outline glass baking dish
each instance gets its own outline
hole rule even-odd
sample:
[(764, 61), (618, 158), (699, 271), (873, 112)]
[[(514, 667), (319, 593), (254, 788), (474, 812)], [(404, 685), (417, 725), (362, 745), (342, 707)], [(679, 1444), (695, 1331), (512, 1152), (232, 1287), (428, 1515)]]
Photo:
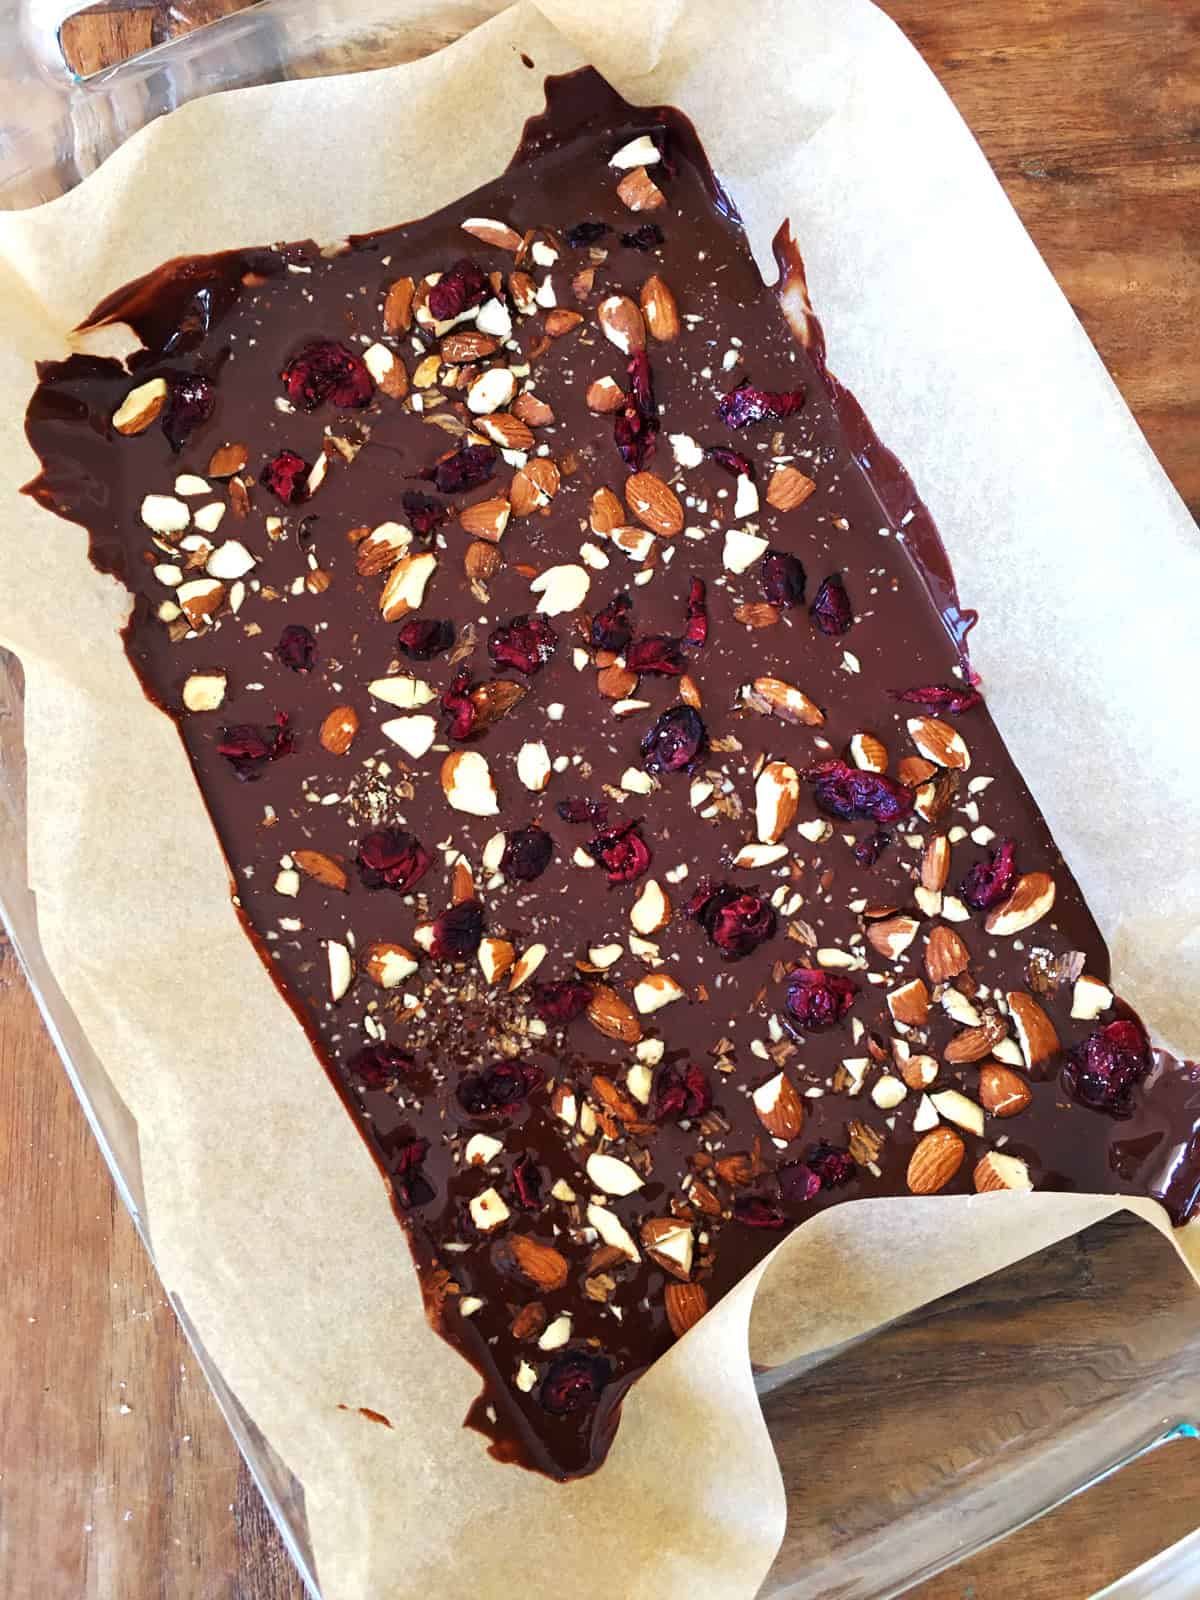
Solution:
[[(789, 1532), (759, 1600), (884, 1600), (978, 1551), (1167, 1440), (1195, 1436), (1200, 1413), (1200, 1329), (1191, 1282), (1165, 1242), (1137, 1223), (1117, 1219), (929, 1306), (862, 1341), (759, 1376), (759, 1391), (790, 1499)], [(72, 187), (145, 122), (199, 95), (253, 83), (395, 64), (454, 38), (503, 7), (499, 0), (264, 0), (85, 80), (66, 69), (57, 37), (69, 0), (0, 0), (0, 73), (10, 91), (0, 112), (0, 206), (34, 205)], [(42, 953), (25, 868), (25, 802), (21, 671), (16, 659), (0, 650), (0, 912), (70, 1078), (149, 1254), (135, 1127), (67, 1006)], [(306, 1586), (320, 1599), (303, 1513), (303, 1493), (207, 1356), (183, 1305), (171, 1302)], [(1200, 1537), (1197, 1532), (1103, 1591), (1104, 1600), (1168, 1600), (1200, 1593)]]

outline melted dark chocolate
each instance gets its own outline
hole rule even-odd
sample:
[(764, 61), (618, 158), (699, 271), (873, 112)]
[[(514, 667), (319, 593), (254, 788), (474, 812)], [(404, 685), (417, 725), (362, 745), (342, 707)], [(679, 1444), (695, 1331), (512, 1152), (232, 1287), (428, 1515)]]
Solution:
[[(972, 758), (936, 824), (913, 816), (867, 868), (851, 852), (877, 824), (833, 819), (823, 840), (787, 830), (788, 858), (752, 873), (730, 863), (754, 832), (754, 776), (764, 758), (808, 768), (870, 731), (888, 746), (891, 773), (915, 752), (893, 689), (968, 681), (963, 613), (937, 531), (907, 475), (827, 369), (794, 245), (779, 234), (780, 291), (762, 286), (737, 219), (685, 119), (671, 109), (634, 109), (591, 72), (547, 83), (548, 101), (505, 175), (439, 215), (359, 239), (332, 255), (305, 243), (171, 263), (109, 297), (93, 318), (129, 322), (147, 347), (129, 365), (79, 356), (42, 367), (27, 426), (44, 471), (31, 489), (42, 504), (88, 528), (92, 560), (133, 594), (126, 649), (148, 695), (176, 721), (236, 880), (241, 916), (389, 1181), (417, 1261), (431, 1320), (486, 1378), (472, 1417), (499, 1457), (569, 1478), (603, 1460), (626, 1388), (673, 1340), (664, 1298), (674, 1279), (638, 1245), (646, 1219), (676, 1217), (694, 1228), (692, 1279), (713, 1304), (797, 1224), (823, 1207), (866, 1195), (904, 1193), (920, 1092), (885, 1111), (871, 1097), (898, 1039), (884, 996), (918, 975), (936, 908), (894, 965), (864, 942), (865, 910), (913, 907), (923, 841), (939, 830), (953, 837), (947, 895), (988, 849), (982, 829), (1017, 840), (1020, 869), (1054, 876), (1053, 912), (1017, 938), (990, 937), (976, 912), (953, 924), (972, 954), (959, 1002), (1003, 1018), (1009, 991), (1035, 992), (1063, 1047), (1029, 1073), (1030, 1106), (963, 1138), (967, 1156), (946, 1191), (971, 1191), (974, 1167), (1000, 1141), (1040, 1188), (1156, 1195), (1182, 1221), (1197, 1203), (1200, 1079), (1161, 1056), (1122, 1121), (1074, 1103), (1058, 1073), (1064, 1054), (1099, 1024), (1072, 1019), (1067, 966), (1108, 982), (1108, 952), (985, 708), (953, 717)], [(435, 386), (351, 412), (279, 410), (281, 368), (310, 339), (387, 345), (413, 376), (437, 342), (429, 331), (385, 335), (383, 301), (395, 279), (448, 271), (462, 256), (508, 277), (515, 256), (461, 231), (469, 216), (558, 231), (557, 261), (524, 264), (583, 325), (547, 340), (544, 309), (514, 317), (507, 357), (556, 419), (533, 430), (563, 476), (545, 515), (512, 516), (486, 587), (468, 586), (458, 508), (508, 491), (512, 464), (466, 495), (439, 496), (419, 475), (456, 444), (468, 414), (445, 366)], [(564, 980), (602, 944), (624, 947), (605, 979), (624, 999), (651, 969), (629, 947), (630, 911), (647, 879), (617, 886), (573, 858), (593, 830), (560, 820), (557, 801), (606, 794), (613, 823), (639, 819), (673, 918), (652, 940), (687, 998), (641, 1019), (644, 1058), (581, 1018), (540, 1035), (531, 1025), (530, 982), (513, 994), (487, 984), (476, 964), (430, 960), (392, 991), (359, 972), (343, 999), (331, 1002), (326, 944), (395, 942), (421, 955), (416, 928), (450, 907), (453, 852), (470, 863), (490, 936), (548, 949), (534, 982)], [(662, 428), (649, 468), (676, 485), (689, 529), (636, 562), (587, 527), (594, 490), (625, 485), (610, 418), (585, 406), (588, 384), (607, 374), (626, 386), (625, 359), (597, 326), (596, 305), (615, 291), (636, 296), (652, 272), (669, 284), (684, 320), (677, 340), (648, 345)], [(554, 564), (579, 563), (582, 544), (601, 552), (581, 611), (553, 618), (558, 651), (527, 688), (519, 704), (472, 745), (448, 745), (437, 698), (416, 710), (439, 717), (438, 744), (412, 760), (380, 730), (398, 711), (367, 692), (370, 681), (409, 672), (442, 693), (458, 669), (488, 679), (487, 639), (498, 623), (536, 607), (529, 580)], [(598, 690), (586, 618), (627, 589), (637, 636), (681, 634), (692, 574), (707, 582), (710, 639), (688, 657), (712, 749), (693, 775), (665, 773), (646, 794), (619, 788), (653, 719), (678, 700), (679, 680), (643, 675), (635, 693), (650, 706), (621, 719)], [(247, 446), (242, 517), (227, 477), (184, 503), (228, 507), (210, 542), (239, 539), (256, 558), (235, 613), (231, 583), (214, 621), (191, 630), (159, 610), (173, 596), (154, 568), (187, 563), (176, 534), (155, 545), (139, 507), (233, 441)], [(429, 545), (439, 561), (418, 616), (452, 621), (460, 648), (423, 663), (405, 658), (378, 607), (385, 574), (358, 576), (352, 530), (406, 519), (402, 495), (416, 489), (452, 512)], [(843, 573), (856, 621), (842, 639), (817, 632), (804, 605), (752, 630), (733, 611), (763, 598), (754, 565), (738, 576), (723, 567), (724, 529), (748, 524), (804, 561), (810, 601), (823, 578)], [(779, 932), (742, 961), (726, 961), (683, 907), (708, 875), (779, 892)], [(216, 408), (175, 454), (158, 425), (124, 438), (109, 420), (134, 384), (198, 373), (216, 385)], [(818, 965), (817, 949), (848, 952), (859, 991), (846, 1021), (823, 1033), (794, 1027), (783, 1004), (788, 968)], [(435, 859), (413, 895), (364, 888), (354, 863), (362, 836), (384, 824), (411, 830)], [(825, 1142), (844, 1150), (854, 1121), (882, 1140), (872, 1163), (858, 1137), (850, 1180), (804, 1201), (782, 1193), (774, 1172)], [(640, 1257), (604, 1249), (587, 1220), (589, 1153), (626, 1158), (643, 1186), (609, 1201)], [(536, 821), (553, 837), (554, 860), (532, 884), (498, 882), (481, 863), (490, 836)], [(619, 200), (609, 155), (644, 131), (660, 141), (663, 208), (634, 215)], [(470, 1116), (456, 1093), (467, 1074), (514, 1058), (539, 1070), (541, 1083), (507, 1110)], [(438, 773), (451, 748), (485, 754), (500, 795), (496, 817), (450, 809)], [(714, 1090), (713, 1113), (656, 1124), (646, 1078), (697, 1062)], [(217, 748), (227, 727), (271, 724), (284, 712), (296, 746), (243, 782)], [(742, 380), (808, 395), (798, 415), (730, 432), (715, 402)], [(677, 468), (670, 435), (742, 450), (754, 459), (761, 509), (734, 516), (734, 480), (712, 460)], [(934, 1089), (977, 1094), (980, 1067), (941, 1059), (962, 1026), (936, 1000), (926, 1023), (904, 1037), (940, 1064)], [(286, 507), (257, 482), (264, 461), (285, 448), (331, 464), (310, 501)], [(742, 688), (762, 674), (799, 686), (828, 716), (823, 728), (790, 724), (747, 707)], [(772, 1142), (749, 1095), (782, 1068), (803, 1098), (805, 1127), (784, 1149)], [(384, 1038), (415, 1058), (412, 1071), (370, 1087), (352, 1065), (362, 1048)], [(513, 1239), (547, 1244), (565, 1260), (565, 1282), (539, 1290), (519, 1262)], [(568, 763), (540, 794), (521, 786), (514, 758), (535, 739)], [(766, 484), (785, 462), (815, 479), (815, 493), (795, 510), (773, 510)], [(320, 655), (311, 672), (294, 672), (273, 653), (283, 628), (310, 628)], [(203, 670), (228, 674), (219, 712), (185, 713), (183, 683)], [(306, 849), (345, 867), (345, 890), (302, 875), (295, 898), (279, 892)], [(329, 754), (317, 734), (335, 706), (352, 706), (360, 725), (349, 753)], [(481, 1232), (467, 1203), (491, 1187), (510, 1211), (499, 1227)], [(542, 1198), (526, 1209), (513, 1169), (524, 1155), (537, 1165)], [(608, 225), (593, 244), (567, 249), (560, 237), (581, 221)], [(480, 1133), (500, 1142), (482, 1167), (465, 1164), (467, 1140)], [(650, 219), (664, 241), (645, 252), (620, 241)], [(809, 783), (802, 783), (798, 822), (820, 820)], [(565, 1089), (574, 1095), (575, 1125), (554, 1114)], [(573, 293), (573, 276), (591, 266), (595, 284)], [(423, 1162), (409, 1166), (413, 1138), (428, 1141)], [(715, 785), (697, 811), (692, 780)]]

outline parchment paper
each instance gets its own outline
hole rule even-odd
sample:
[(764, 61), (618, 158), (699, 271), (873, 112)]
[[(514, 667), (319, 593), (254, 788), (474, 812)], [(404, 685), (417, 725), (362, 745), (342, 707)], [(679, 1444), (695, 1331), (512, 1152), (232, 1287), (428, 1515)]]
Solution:
[[(194, 103), (133, 139), (81, 188), (38, 211), (0, 219), (0, 636), (21, 654), (27, 677), (31, 873), (50, 965), (139, 1127), (149, 1224), (159, 1265), (240, 1400), (304, 1487), (312, 1542), (326, 1600), (407, 1596), (748, 1597), (769, 1567), (782, 1533), (785, 1499), (753, 1391), (747, 1329), (757, 1361), (776, 1361), (836, 1342), (1084, 1227), (1117, 1207), (1106, 1198), (1024, 1195), (865, 1202), (821, 1214), (753, 1275), (633, 1389), (610, 1461), (596, 1477), (561, 1487), (493, 1462), (462, 1422), (477, 1376), (426, 1327), (407, 1250), (369, 1156), (232, 914), (225, 868), (173, 726), (145, 702), (116, 637), (127, 598), (86, 564), (85, 537), (16, 493), (37, 468), (20, 427), (36, 358), (60, 354), (72, 328), (105, 292), (174, 254), (375, 228), (447, 203), (500, 170), (541, 98), (542, 75), (593, 60), (631, 100), (675, 102), (693, 117), (765, 263), (774, 227), (790, 215), (837, 371), (908, 466), (945, 534), (965, 601), (984, 613), (972, 645), (992, 709), (1111, 941), (1120, 988), (1176, 1050), (1200, 1054), (1200, 838), (1194, 746), (1200, 546), (1193, 526), (948, 100), (899, 32), (863, 0), (761, 0), (731, 9), (727, 0), (547, 0), (514, 8), (436, 58), (364, 77), (290, 83)], [(1153, 608), (1128, 603), (1133, 578), (1154, 582)], [(1195, 1271), (1200, 1265), (1196, 1228), (1173, 1237)], [(336, 1408), (340, 1402), (386, 1413), (393, 1431)], [(1128, 1207), (1163, 1227), (1150, 1203)]]

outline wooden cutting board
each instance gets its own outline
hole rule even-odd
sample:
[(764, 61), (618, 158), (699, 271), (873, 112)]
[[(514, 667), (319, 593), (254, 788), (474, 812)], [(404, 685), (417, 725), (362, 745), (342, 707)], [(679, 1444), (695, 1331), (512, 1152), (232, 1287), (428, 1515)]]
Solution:
[[(0, 938), (0, 1457), (0, 1596), (34, 1600), (302, 1600), (302, 1590), (123, 1211), (12, 955)], [(1200, 0), (883, 0), (956, 100), (1167, 470), (1195, 514), (1200, 505)], [(1173, 1445), (1004, 1544), (914, 1592), (922, 1600), (1079, 1600), (1200, 1523), (1196, 1474)], [(1064, 1294), (1063, 1262), (1087, 1262), (1081, 1283), (1101, 1271), (1151, 1283), (1159, 1269), (1141, 1231), (1118, 1226), (1064, 1245), (1014, 1272), (1045, 1276), (1048, 1298)], [(93, 9), (65, 29), (75, 61), (84, 72), (138, 50), (173, 26), (167, 5)], [(843, 1443), (807, 1435), (804, 1472), (845, 1472)], [(986, 1346), (998, 1296), (981, 1306), (964, 1300), (953, 1315)], [(928, 1339), (903, 1327), (889, 1335), (902, 1370), (906, 1338)], [(204, 0), (203, 20), (238, 6), (238, 0)]]

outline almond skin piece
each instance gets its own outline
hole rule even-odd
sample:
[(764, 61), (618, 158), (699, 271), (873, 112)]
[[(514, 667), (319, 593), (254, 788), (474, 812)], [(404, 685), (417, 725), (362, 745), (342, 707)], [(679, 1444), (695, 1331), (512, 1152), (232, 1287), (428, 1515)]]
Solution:
[(684, 525), (684, 515), (682, 506), (671, 488), (653, 473), (644, 471), (631, 474), (625, 485), (625, 499), (630, 511), (638, 521), (655, 533), (667, 537), (672, 537), (681, 532)]
[(414, 290), (414, 280), (410, 277), (400, 277), (389, 287), (384, 306), (384, 324), (387, 331), (392, 334), (404, 333), (411, 327)]
[(630, 171), (617, 186), (617, 195), (628, 209), (635, 212), (654, 210), (665, 205), (665, 197), (643, 165)]
[(907, 1170), (907, 1186), (912, 1194), (925, 1195), (939, 1192), (954, 1178), (965, 1156), (965, 1144), (960, 1135), (948, 1127), (940, 1126), (925, 1135), (913, 1151)]
[(970, 963), (970, 954), (960, 936), (950, 927), (939, 924), (932, 929), (926, 942), (925, 965), (930, 982), (936, 985), (951, 980), (966, 971)]
[(1032, 1099), (1032, 1092), (1027, 1083), (1013, 1070), (994, 1062), (988, 1062), (980, 1068), (978, 1098), (986, 1111), (999, 1118), (1006, 1118), (1017, 1115), (1029, 1105)]
[(635, 1013), (616, 991), (606, 985), (596, 985), (586, 1012), (589, 1021), (602, 1034), (623, 1043), (637, 1043), (642, 1037), (641, 1025)]
[(561, 1289), (567, 1281), (568, 1271), (567, 1261), (558, 1250), (527, 1235), (514, 1234), (507, 1242), (520, 1272), (540, 1290), (549, 1292)]
[(1021, 876), (1009, 898), (990, 912), (985, 920), (985, 928), (989, 933), (999, 936), (1012, 936), (1032, 926), (1050, 911), (1055, 901), (1055, 883), (1047, 873), (1035, 872)]
[(359, 728), (359, 718), (351, 706), (338, 706), (324, 718), (319, 734), (320, 745), (330, 754), (345, 755), (349, 750)]
[(660, 342), (672, 342), (678, 337), (681, 326), (678, 310), (674, 295), (662, 278), (655, 274), (646, 280), (640, 291), (641, 309), (648, 329), (652, 337)]
[(1027, 992), (1008, 992), (1006, 997), (1018, 1039), (1028, 1068), (1032, 1071), (1059, 1052), (1060, 1042), (1052, 1021), (1042, 1007)]
[(664, 1291), (664, 1302), (669, 1325), (676, 1338), (680, 1338), (703, 1317), (708, 1308), (707, 1296), (702, 1284), (674, 1282), (667, 1285)]
[(320, 851), (300, 849), (291, 852), (298, 867), (308, 876), (325, 886), (344, 892), (349, 885), (346, 871), (334, 860)]
[(766, 496), (767, 502), (777, 510), (785, 511), (794, 509), (803, 503), (815, 492), (816, 482), (792, 466), (782, 466), (774, 471), (767, 487)]

